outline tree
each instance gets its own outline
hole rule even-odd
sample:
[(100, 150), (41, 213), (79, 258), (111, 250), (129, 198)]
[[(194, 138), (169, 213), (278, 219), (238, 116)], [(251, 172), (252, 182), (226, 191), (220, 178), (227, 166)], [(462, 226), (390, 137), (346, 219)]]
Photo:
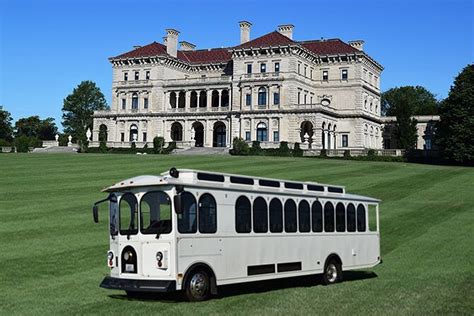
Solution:
[(63, 120), (64, 132), (71, 135), (83, 149), (87, 141), (86, 132), (88, 128), (92, 129), (93, 121), (92, 115), (94, 111), (108, 109), (107, 103), (104, 96), (101, 91), (93, 81), (82, 81), (73, 91), (73, 92), (64, 99), (62, 111), (63, 111)]
[(447, 98), (442, 103), (440, 107), (440, 120), (437, 127), (435, 141), (441, 152), (443, 158), (460, 163), (470, 164), (474, 163), (474, 64), (470, 64), (465, 67), (455, 79)]
[(31, 137), (43, 140), (53, 140), (58, 132), (58, 130), (53, 118), (49, 117), (43, 120), (41, 120), (39, 116), (29, 116), (31, 117), (23, 118), (19, 119), (15, 124), (15, 137), (24, 136)]
[(0, 139), (2, 139), (8, 142), (11, 142), (13, 138), (12, 136), (13, 134), (13, 130), (11, 122), (12, 120), (11, 114), (7, 111), (3, 109), (3, 106), (0, 106)]
[(397, 106), (400, 106), (400, 103), (405, 103), (407, 107), (412, 108), (412, 115), (436, 115), (438, 110), (438, 102), (435, 97), (435, 95), (425, 88), (421, 86), (404, 86), (390, 89), (382, 94), (381, 105), (382, 115), (389, 116), (397, 116)]

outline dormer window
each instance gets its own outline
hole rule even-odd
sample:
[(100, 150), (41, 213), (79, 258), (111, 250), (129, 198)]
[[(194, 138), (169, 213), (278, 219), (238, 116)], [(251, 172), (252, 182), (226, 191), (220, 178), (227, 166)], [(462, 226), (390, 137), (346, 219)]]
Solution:
[(275, 64), (275, 71), (277, 74), (280, 70), (280, 64), (281, 63), (277, 62)]

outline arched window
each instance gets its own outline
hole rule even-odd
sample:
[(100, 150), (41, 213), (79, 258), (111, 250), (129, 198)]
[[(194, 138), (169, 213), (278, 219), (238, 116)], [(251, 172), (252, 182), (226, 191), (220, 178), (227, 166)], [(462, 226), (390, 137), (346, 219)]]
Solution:
[(313, 129), (313, 124), (309, 121), (304, 121), (301, 123), (300, 134), (300, 140), (303, 144), (305, 141), (305, 136), (309, 137), (307, 139), (309, 143), (312, 143)]
[(130, 131), (129, 140), (130, 142), (134, 142), (138, 141), (138, 129), (137, 125), (133, 124), (130, 127)]
[(190, 107), (192, 108), (196, 108), (198, 105), (197, 97), (197, 93), (196, 91), (192, 91), (191, 94)]
[(206, 91), (202, 90), (204, 91), (200, 91), (199, 98), (199, 107), (207, 107), (207, 95)]
[(268, 215), (267, 204), (263, 198), (262, 197), (258, 197), (254, 200), (253, 205), (253, 231), (256, 233), (266, 233), (268, 230)]
[(270, 208), (269, 206), (270, 214), (270, 231), (274, 233), (278, 233), (283, 231), (283, 209), (282, 204), (279, 199), (275, 198), (273, 198), (270, 203)]
[(229, 105), (229, 91), (225, 89), (221, 93), (221, 106), (224, 107), (228, 107)]
[(176, 108), (177, 101), (177, 97), (175, 92), (174, 91), (170, 93), (169, 100), (171, 108)]
[(315, 201), (312, 205), (312, 211), (311, 209), (312, 215), (312, 231), (315, 232), (322, 232), (323, 230), (323, 221), (322, 206), (320, 202), (319, 201)]
[(126, 193), (121, 197), (119, 205), (120, 209), (119, 214), (119, 230), (121, 235), (130, 235), (138, 233), (138, 210), (137, 212), (138, 207), (136, 198), (134, 194), (130, 193)]
[(321, 139), (322, 143), (322, 148), (325, 149), (326, 149), (325, 138), (325, 122), (323, 122), (322, 127)]
[(179, 93), (178, 102), (178, 108), (185, 108), (185, 93), (184, 91), (180, 91)]
[(343, 203), (338, 203), (336, 206), (336, 231), (339, 232), (345, 232), (345, 208)]
[(332, 203), (330, 202), (326, 202), (324, 208), (324, 231), (327, 232), (334, 232), (334, 207)]
[(182, 206), (182, 213), (178, 215), (178, 231), (181, 233), (196, 233), (197, 229), (197, 205), (196, 200), (193, 194), (189, 192), (181, 192)]
[(296, 232), (297, 230), (297, 219), (296, 208), (296, 204), (292, 199), (288, 199), (285, 203), (284, 210), (285, 228), (285, 232)]
[(257, 141), (267, 141), (268, 139), (268, 133), (267, 126), (265, 123), (261, 122), (257, 125)]
[(211, 106), (214, 107), (218, 107), (219, 105), (219, 92), (217, 90), (213, 90), (212, 92), (211, 101)]
[(261, 106), (266, 105), (267, 103), (267, 93), (266, 88), (262, 87), (258, 89), (258, 105)]
[(237, 233), (250, 233), (251, 229), (251, 204), (248, 198), (244, 196), (240, 196), (236, 201), (235, 210), (235, 228)]
[(328, 124), (327, 139), (327, 149), (331, 149), (331, 124)]
[(98, 138), (99, 142), (106, 142), (108, 139), (108, 130), (106, 125), (105, 124), (101, 124), (99, 127), (99, 133)]
[(145, 194), (140, 201), (140, 230), (142, 234), (167, 234), (171, 232), (172, 228), (172, 221), (171, 202), (169, 196), (165, 193), (161, 191), (153, 191)]
[(199, 211), (198, 215), (199, 227), (199, 233), (215, 233), (217, 230), (217, 218), (216, 201), (212, 195), (205, 193), (207, 194), (203, 194), (199, 200)]
[(171, 127), (171, 139), (174, 141), (182, 141), (183, 136), (182, 125), (178, 122), (174, 122)]
[(347, 207), (347, 231), (350, 232), (355, 232), (356, 230), (356, 222), (355, 207), (351, 202)]
[(304, 200), (303, 200), (299, 203), (298, 212), (299, 232), (309, 232), (311, 228), (310, 217), (310, 206), (308, 202)]
[(132, 96), (132, 109), (138, 109), (138, 95), (137, 93), (133, 93)]
[(366, 230), (366, 210), (364, 205), (363, 204), (359, 204), (357, 208), (357, 231), (361, 232), (365, 232)]

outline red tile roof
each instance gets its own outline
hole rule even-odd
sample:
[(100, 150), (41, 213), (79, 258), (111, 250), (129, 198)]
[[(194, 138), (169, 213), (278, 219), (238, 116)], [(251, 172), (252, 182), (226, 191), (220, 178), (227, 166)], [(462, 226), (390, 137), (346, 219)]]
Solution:
[[(275, 31), (240, 45), (233, 47), (204, 50), (186, 51), (178, 50), (177, 57), (178, 59), (191, 64), (222, 63), (230, 61), (233, 56), (229, 50), (234, 49), (256, 47), (264, 47), (294, 44), (300, 45), (318, 55), (326, 55), (352, 53), (356, 53), (360, 51), (339, 39), (319, 40), (297, 42)], [(111, 58), (111, 59), (149, 57), (167, 55), (166, 46), (156, 42), (144, 46)]]
[(318, 55), (331, 55), (336, 54), (355, 53), (360, 52), (359, 50), (342, 41), (339, 39), (331, 39), (327, 40), (319, 40), (299, 42), (300, 45), (306, 48), (314, 53)]

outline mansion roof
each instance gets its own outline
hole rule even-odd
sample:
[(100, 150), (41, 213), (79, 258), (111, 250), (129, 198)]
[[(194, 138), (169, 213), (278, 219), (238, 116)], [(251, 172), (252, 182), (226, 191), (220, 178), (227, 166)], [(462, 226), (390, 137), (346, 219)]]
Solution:
[[(295, 41), (282, 34), (277, 31), (272, 32), (264, 35), (237, 46), (233, 47), (196, 50), (178, 50), (177, 55), (177, 59), (190, 64), (199, 64), (226, 63), (232, 59), (232, 51), (243, 49), (272, 47), (294, 45), (302, 47), (312, 52), (317, 55), (326, 55), (349, 54), (360, 53), (360, 51), (339, 39), (335, 39), (302, 41)], [(162, 56), (168, 56), (166, 46), (160, 43), (154, 42), (153, 43), (140, 47), (120, 55), (110, 58), (110, 60), (121, 59), (138, 58)]]

